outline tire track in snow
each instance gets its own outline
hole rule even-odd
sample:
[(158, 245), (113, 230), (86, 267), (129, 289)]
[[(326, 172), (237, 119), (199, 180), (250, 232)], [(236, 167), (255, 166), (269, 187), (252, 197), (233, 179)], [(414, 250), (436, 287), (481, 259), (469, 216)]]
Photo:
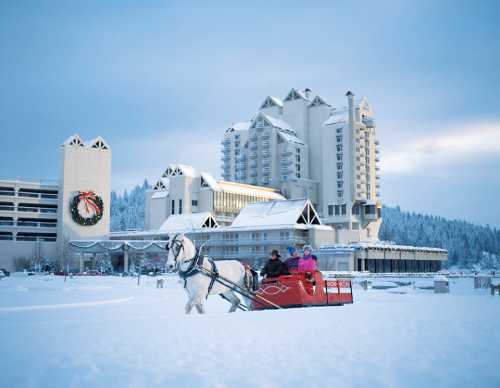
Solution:
[(107, 300), (87, 302), (73, 303), (60, 304), (38, 305), (26, 306), (8, 307), (0, 308), (0, 313), (5, 312), (32, 311), (36, 310), (59, 309), (75, 308), (84, 307), (89, 307), (105, 305), (125, 303), (130, 301), (134, 299), (134, 297), (126, 297), (128, 298), (123, 298)]

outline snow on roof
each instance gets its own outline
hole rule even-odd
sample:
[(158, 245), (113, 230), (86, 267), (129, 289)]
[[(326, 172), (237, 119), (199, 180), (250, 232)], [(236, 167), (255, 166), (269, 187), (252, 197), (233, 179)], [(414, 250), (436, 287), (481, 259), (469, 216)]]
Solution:
[(185, 176), (194, 177), (195, 177), (199, 176), (198, 172), (191, 166), (187, 165), (179, 164), (177, 166), (182, 172)]
[(231, 228), (236, 227), (253, 227), (266, 226), (266, 227), (279, 225), (288, 226), (292, 226), (296, 225), (298, 220), (307, 204), (310, 204), (309, 200), (305, 199), (299, 199), (295, 200), (287, 200), (264, 202), (247, 204), (241, 211), (231, 224)]
[(233, 129), (237, 131), (246, 130), (248, 130), (250, 127), (252, 123), (252, 121), (245, 121), (243, 122), (233, 123), (231, 127), (228, 129)]
[(343, 107), (345, 108), (336, 109), (332, 110), (330, 117), (323, 123), (324, 126), (333, 124), (342, 123), (346, 123), (348, 120), (348, 112), (347, 108)]
[(218, 190), (216, 191), (221, 191), (234, 193), (239, 194), (252, 196), (263, 197), (274, 200), (283, 200), (286, 198), (275, 190), (267, 187), (256, 186), (226, 181), (221, 180), (217, 182)]
[(369, 242), (362, 241), (349, 244), (336, 244), (322, 245), (321, 248), (326, 250), (331, 249), (340, 249), (351, 247), (359, 249), (375, 249), (398, 250), (415, 251), (428, 252), (443, 253), (447, 253), (447, 250), (445, 249), (433, 247), (418, 247), (414, 246), (398, 245), (391, 242), (383, 241), (379, 241)]
[(278, 98), (273, 96), (269, 96), (269, 98), (279, 106), (282, 107), (284, 106), (282, 100)]
[(154, 192), (154, 193), (151, 197), (151, 199), (157, 199), (164, 198), (168, 197), (169, 192), (165, 190), (161, 190), (163, 191), (158, 191)]
[[(200, 212), (202, 213), (182, 214), (172, 215), (167, 218), (158, 230), (158, 233), (168, 233), (183, 232), (194, 229), (202, 228), (205, 223), (209, 218), (213, 218), (211, 212)], [(219, 226), (215, 222), (215, 227)]]
[(283, 120), (276, 118), (272, 116), (261, 113), (260, 115), (262, 115), (266, 120), (270, 122), (272, 126), (288, 131), (295, 133), (295, 132), (291, 126)]
[(300, 139), (296, 136), (286, 132), (280, 131), (279, 130), (279, 135), (286, 141), (304, 145), (305, 143)]
[(211, 174), (205, 172), (201, 172), (201, 177), (204, 181), (212, 190), (216, 191), (220, 191), (220, 188), (218, 183)]

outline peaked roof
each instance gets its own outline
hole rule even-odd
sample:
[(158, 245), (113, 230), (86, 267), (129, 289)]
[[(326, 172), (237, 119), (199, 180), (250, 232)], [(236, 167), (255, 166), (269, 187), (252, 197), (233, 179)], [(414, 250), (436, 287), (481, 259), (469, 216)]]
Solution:
[(256, 126), (258, 122), (262, 121), (262, 120), (266, 122), (267, 125), (286, 131), (290, 132), (295, 133), (295, 132), (291, 126), (283, 120), (260, 112), (253, 120), (252, 128)]
[(74, 134), (66, 139), (63, 143), (62, 145), (65, 146), (65, 145), (80, 146), (84, 146), (85, 144), (81, 137), (77, 134)]
[(309, 98), (301, 91), (297, 89), (293, 88), (292, 88), (285, 98), (284, 101), (290, 101), (298, 99), (302, 99), (308, 101), (309, 101)]
[(171, 215), (166, 219), (158, 230), (159, 233), (169, 233), (184, 232), (188, 230), (194, 229), (207, 228), (217, 228), (218, 224), (210, 212), (203, 212), (199, 213), (185, 214)]
[(298, 199), (296, 200), (287, 200), (253, 203), (246, 205), (232, 223), (230, 227), (254, 227), (265, 226), (269, 227), (276, 226), (293, 226), (298, 224), (309, 225), (322, 225), (320, 220), (309, 199)]
[(180, 164), (170, 164), (165, 171), (162, 176), (162, 178), (168, 178), (174, 176), (186, 176), (195, 177), (199, 176), (195, 169), (191, 166)]
[(283, 102), (279, 99), (275, 97), (271, 96), (268, 96), (261, 105), (260, 108), (261, 109), (262, 109), (275, 106), (283, 107)]
[(309, 106), (313, 107), (314, 106), (318, 106), (325, 105), (330, 107), (331, 105), (326, 102), (320, 95), (316, 95), (313, 100)]
[(87, 142), (88, 146), (92, 148), (98, 149), (107, 150), (110, 148), (106, 141), (100, 136), (97, 137)]

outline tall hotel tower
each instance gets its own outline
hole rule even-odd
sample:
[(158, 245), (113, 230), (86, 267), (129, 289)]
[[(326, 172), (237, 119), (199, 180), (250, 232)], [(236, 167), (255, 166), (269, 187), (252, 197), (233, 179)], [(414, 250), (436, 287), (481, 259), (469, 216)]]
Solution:
[(343, 240), (377, 240), (379, 227), (381, 222), (379, 184), (379, 155), (378, 142), (375, 137), (375, 123), (372, 110), (365, 98), (355, 99), (353, 92), (347, 91), (347, 107), (332, 107), (319, 95), (312, 93), (310, 89), (300, 90), (292, 89), (283, 100), (268, 95), (261, 105), (258, 112), (251, 120), (234, 124), (226, 131), (222, 144), (222, 175), (225, 180), (277, 188), (288, 198), (309, 198), (326, 224), (332, 225), (344, 235)]

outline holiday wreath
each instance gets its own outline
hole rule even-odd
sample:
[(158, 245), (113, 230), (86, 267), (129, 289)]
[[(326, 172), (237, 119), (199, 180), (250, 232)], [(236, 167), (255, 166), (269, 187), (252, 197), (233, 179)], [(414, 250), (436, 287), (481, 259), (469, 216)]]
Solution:
[(98, 195), (91, 191), (86, 192), (80, 192), (76, 195), (75, 195), (70, 204), (70, 210), (73, 219), (78, 225), (87, 226), (95, 225), (102, 218), (103, 212), (103, 201)]

